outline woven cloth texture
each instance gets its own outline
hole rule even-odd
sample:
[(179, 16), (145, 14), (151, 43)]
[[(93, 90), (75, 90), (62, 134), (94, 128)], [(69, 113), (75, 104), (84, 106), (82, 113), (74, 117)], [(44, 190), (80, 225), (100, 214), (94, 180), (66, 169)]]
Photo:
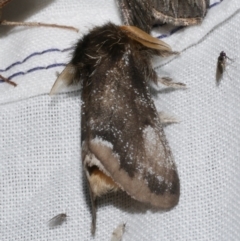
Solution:
[[(15, 88), (5, 83), (0, 84), (0, 240), (6, 241), (17, 240), (28, 241), (37, 240), (60, 241), (77, 240), (110, 240), (112, 231), (122, 222), (126, 222), (126, 231), (122, 240), (143, 240), (163, 241), (167, 240), (198, 241), (240, 240), (240, 66), (240, 0), (211, 0), (211, 6), (206, 17), (201, 25), (182, 29), (178, 31), (166, 30), (159, 27), (153, 31), (153, 36), (160, 36), (177, 51), (183, 51), (180, 55), (169, 60), (155, 59), (154, 64), (159, 76), (171, 76), (175, 81), (187, 84), (187, 90), (172, 90), (164, 87), (154, 93), (153, 98), (158, 110), (166, 112), (177, 118), (180, 123), (166, 126), (165, 131), (177, 165), (181, 183), (181, 194), (179, 204), (173, 209), (167, 212), (161, 212), (147, 209), (123, 193), (107, 195), (98, 201), (97, 220), (97, 228), (95, 237), (91, 237), (91, 213), (89, 196), (81, 161), (80, 135), (81, 109), (80, 90), (75, 88), (51, 97), (48, 94), (56, 78), (56, 74), (62, 70), (71, 57), (71, 48), (79, 38), (93, 27), (111, 21), (117, 24), (121, 23), (120, 15), (114, 0), (89, 1), (77, 0), (68, 1), (60, 0), (53, 1), (46, 0), (38, 1), (28, 0), (12, 1), (2, 9), (4, 19), (15, 21), (34, 21), (69, 25), (79, 28), (79, 34), (72, 31), (46, 28), (6, 27), (0, 26), (0, 74), (9, 77), (19, 85)], [(232, 60), (227, 60), (227, 67), (220, 84), (216, 85), (215, 76), (217, 59), (221, 51), (225, 51)], [(68, 213), (67, 221), (60, 226), (50, 229), (48, 225), (49, 220), (59, 213)]]

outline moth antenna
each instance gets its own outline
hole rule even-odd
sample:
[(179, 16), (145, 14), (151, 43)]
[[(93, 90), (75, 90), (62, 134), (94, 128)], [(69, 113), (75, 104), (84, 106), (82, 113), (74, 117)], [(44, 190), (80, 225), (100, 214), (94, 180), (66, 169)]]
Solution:
[(1, 75), (0, 74), (0, 79), (1, 79), (5, 82), (14, 86), (15, 87), (18, 85), (14, 82), (6, 78)]
[(36, 27), (45, 27), (60, 28), (74, 31), (78, 32), (79, 30), (77, 28), (70, 26), (54, 24), (49, 24), (37, 22), (16, 22), (3, 20), (3, 21), (0, 22), (0, 25), (11, 26), (19, 26)]
[(167, 77), (161, 77), (163, 78), (158, 78), (158, 82), (168, 87), (177, 88), (181, 88), (185, 89), (186, 88), (186, 84), (179, 82), (173, 82), (171, 78)]
[(58, 92), (63, 88), (72, 84), (75, 74), (75, 67), (73, 65), (69, 64), (68, 64), (60, 74), (54, 84), (50, 92), (50, 95), (56, 94)]

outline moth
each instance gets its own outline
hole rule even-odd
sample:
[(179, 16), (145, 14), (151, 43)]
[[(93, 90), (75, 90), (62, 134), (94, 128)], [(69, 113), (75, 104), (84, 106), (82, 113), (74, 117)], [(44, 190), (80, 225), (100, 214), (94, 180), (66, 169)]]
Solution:
[(157, 208), (169, 209), (178, 204), (180, 192), (180, 184), (176, 166), (169, 145), (165, 136), (160, 118), (150, 94), (149, 83), (153, 81), (156, 85), (160, 79), (152, 68), (151, 59), (153, 55), (164, 57), (175, 54), (169, 45), (164, 42), (153, 37), (134, 26), (118, 26), (109, 22), (103, 26), (94, 28), (77, 43), (72, 59), (57, 79), (52, 88), (50, 95), (55, 93), (63, 86), (81, 82), (82, 87), (81, 96), (82, 100), (81, 131), (82, 163), (88, 182), (92, 208), (92, 231), (94, 235), (96, 224), (96, 199), (109, 192), (123, 190), (134, 199)]
[(149, 33), (154, 24), (165, 23), (177, 26), (184, 26), (193, 25), (201, 23), (207, 12), (210, 2), (210, 0), (143, 0), (117, 0), (118, 5), (125, 25), (133, 25)]
[(112, 234), (111, 241), (121, 241), (124, 233), (125, 232), (126, 224), (127, 223), (122, 223), (120, 224), (119, 224), (115, 230), (114, 230)]
[(48, 221), (48, 225), (51, 227), (56, 227), (54, 226), (62, 225), (62, 223), (66, 221), (67, 217), (68, 217), (66, 213), (63, 213), (59, 214), (54, 217)]
[(226, 63), (227, 59), (231, 60), (231, 61), (233, 60), (229, 58), (224, 51), (221, 51), (217, 61), (216, 77), (216, 81), (219, 82), (221, 79), (226, 68)]
[[(78, 32), (78, 29), (73, 27), (69, 26), (54, 24), (48, 24), (37, 22), (15, 22), (4, 20), (2, 20), (2, 11), (3, 7), (11, 1), (12, 0), (0, 0), (0, 25), (15, 26), (22, 26), (35, 27), (39, 27), (41, 26), (46, 27), (50, 27), (66, 29), (72, 30)], [(18, 85), (14, 82), (4, 77), (5, 76), (0, 75), (0, 80), (1, 80), (14, 86), (15, 87)]]

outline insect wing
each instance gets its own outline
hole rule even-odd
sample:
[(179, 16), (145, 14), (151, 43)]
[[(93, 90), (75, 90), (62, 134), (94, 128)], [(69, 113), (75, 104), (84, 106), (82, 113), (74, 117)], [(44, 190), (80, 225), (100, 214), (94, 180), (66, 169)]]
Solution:
[(130, 51), (126, 51), (119, 61), (112, 62), (111, 58), (105, 59), (95, 71), (94, 75), (88, 79), (89, 83), (83, 83), (82, 145), (82, 153), (83, 163), (87, 159), (95, 158), (103, 167), (113, 180), (117, 184), (132, 197), (142, 202), (150, 204), (157, 207), (165, 208), (169, 208), (178, 204), (179, 194), (179, 181), (174, 161), (153, 102), (146, 81), (138, 67), (138, 61)]
[(67, 216), (65, 213), (61, 213), (63, 214), (59, 214), (54, 217), (48, 221), (48, 223), (50, 227), (54, 227), (59, 225), (63, 225), (61, 224), (66, 220)]

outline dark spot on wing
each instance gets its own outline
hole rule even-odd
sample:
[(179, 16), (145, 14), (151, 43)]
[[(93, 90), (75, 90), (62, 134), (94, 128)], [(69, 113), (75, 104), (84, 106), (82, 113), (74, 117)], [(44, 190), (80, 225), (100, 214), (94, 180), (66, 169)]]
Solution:
[(176, 171), (171, 171), (172, 175), (171, 176), (163, 177), (163, 180), (158, 179), (155, 174), (148, 174), (146, 177), (147, 183), (148, 181), (148, 186), (151, 192), (156, 194), (157, 195), (164, 195), (165, 192), (176, 195), (179, 194), (180, 190), (180, 188), (179, 179), (177, 174)]

